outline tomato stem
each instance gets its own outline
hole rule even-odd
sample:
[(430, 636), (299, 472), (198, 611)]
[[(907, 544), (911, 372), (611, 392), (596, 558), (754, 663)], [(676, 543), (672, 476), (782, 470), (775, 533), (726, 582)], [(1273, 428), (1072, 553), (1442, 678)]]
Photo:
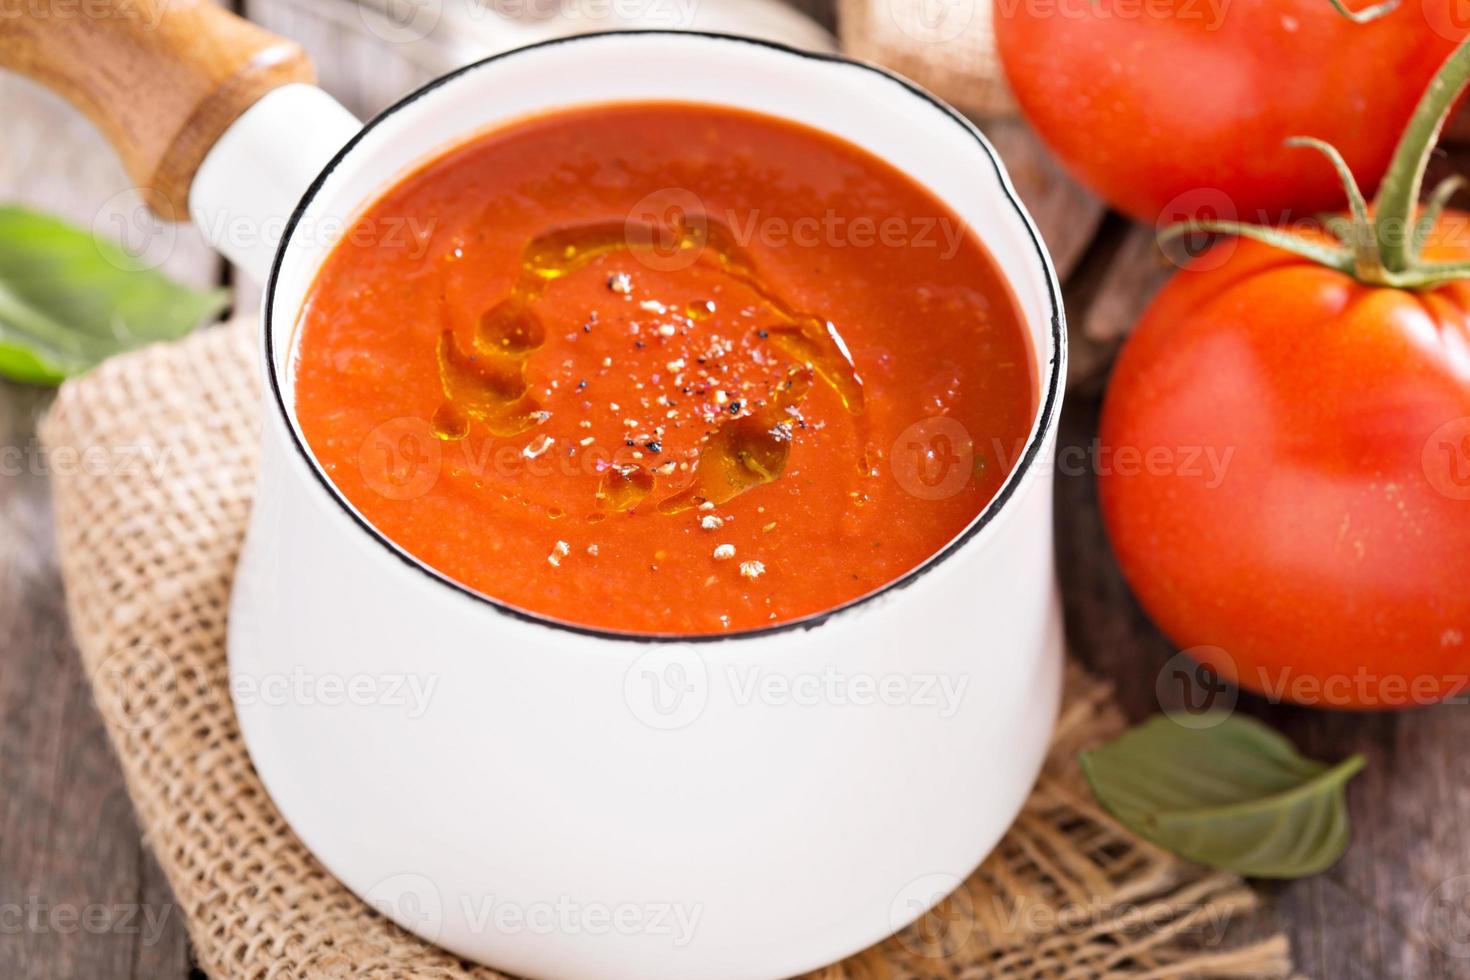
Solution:
[(1163, 230), (1156, 239), (1161, 246), (1188, 233), (1197, 232), (1244, 237), (1256, 240), (1350, 275), (1355, 273), (1355, 257), (1349, 250), (1321, 243), (1289, 231), (1269, 227), (1229, 221), (1204, 220), (1178, 223)]
[(1452, 175), (1441, 182), (1431, 193), (1415, 225), (1411, 247), (1412, 253), (1416, 258), (1420, 256), (1427, 236), (1439, 219), (1451, 198), (1470, 184), (1462, 175)]
[(1411, 231), (1414, 210), (1418, 201), (1429, 159), (1445, 123), (1459, 95), (1470, 81), (1470, 38), (1466, 38), (1448, 58), (1423, 95), (1399, 143), (1389, 168), (1382, 181), (1375, 202), (1375, 214), (1380, 252), (1384, 267), (1391, 272), (1405, 272), (1418, 258)]
[[(1416, 215), (1429, 159), (1445, 123), (1459, 96), (1470, 84), (1470, 41), (1467, 37), (1447, 59), (1422, 96), (1403, 133), (1370, 209), (1345, 159), (1331, 143), (1305, 136), (1290, 138), (1285, 145), (1314, 149), (1323, 154), (1337, 171), (1349, 201), (1350, 217), (1328, 216), (1320, 219), (1323, 228), (1342, 245), (1336, 248), (1287, 230), (1219, 221), (1188, 221), (1165, 230), (1159, 237), (1160, 244), (1191, 231), (1248, 237), (1350, 275), (1366, 284), (1391, 288), (1429, 289), (1449, 281), (1470, 278), (1470, 263), (1426, 263), (1421, 260), (1425, 243), (1452, 197), (1470, 183), (1458, 175), (1439, 183)], [(1341, 0), (1331, 0), (1345, 14)], [(1393, 0), (1379, 6), (1392, 9)]]
[(1360, 11), (1354, 11), (1346, 7), (1343, 0), (1329, 0), (1333, 7), (1342, 15), (1355, 23), (1362, 24), (1370, 23), (1391, 12), (1399, 6), (1400, 0), (1390, 0), (1365, 8)]
[(1317, 149), (1332, 163), (1338, 174), (1348, 198), (1352, 217), (1349, 222), (1329, 222), (1327, 226), (1353, 253), (1358, 275), (1376, 276), (1382, 269), (1373, 223), (1370, 217), (1367, 203), (1349, 166), (1335, 147), (1321, 140), (1308, 137), (1296, 137), (1286, 140), (1287, 146)]

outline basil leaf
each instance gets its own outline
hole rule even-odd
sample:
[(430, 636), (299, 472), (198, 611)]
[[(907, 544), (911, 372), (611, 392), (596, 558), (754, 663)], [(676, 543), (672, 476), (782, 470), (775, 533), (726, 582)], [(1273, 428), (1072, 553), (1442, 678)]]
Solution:
[(227, 290), (200, 291), (184, 286), (145, 266), (117, 244), (48, 216), (16, 206), (0, 206), (0, 375), (24, 382), (53, 384), (93, 366), (108, 356), (155, 341), (180, 337), (202, 321), (216, 317), (228, 303)]
[(1294, 878), (1322, 872), (1336, 862), (1346, 848), (1349, 835), (1344, 786), (1366, 763), (1358, 754), (1334, 766), (1301, 757), (1284, 737), (1248, 717), (1220, 714), (1214, 719), (1194, 718), (1190, 729), (1158, 715), (1109, 743), (1080, 757), (1083, 772), (1099, 801), (1124, 824), (1143, 837), (1189, 860), (1253, 877)]

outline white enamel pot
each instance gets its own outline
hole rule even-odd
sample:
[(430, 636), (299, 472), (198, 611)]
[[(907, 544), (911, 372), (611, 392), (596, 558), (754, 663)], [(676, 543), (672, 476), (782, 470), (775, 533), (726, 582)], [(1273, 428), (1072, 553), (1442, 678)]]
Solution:
[[(198, 169), (188, 200), (192, 216), (219, 249), (267, 281), (262, 336), (266, 391), (259, 489), (230, 609), (230, 666), (240, 724), (256, 768), (287, 822), (336, 877), (403, 926), (465, 957), (533, 978), (776, 978), (816, 968), (879, 941), (914, 920), (976, 868), (1012, 822), (1038, 773), (1058, 706), (1063, 641), (1053, 567), (1051, 458), (1066, 366), (1060, 293), (1046, 253), (990, 145), (963, 117), (908, 82), (871, 66), (726, 36), (652, 32), (590, 35), (519, 49), (464, 68), (414, 93), (364, 127), (320, 91), (299, 83), (273, 89), (228, 127)], [(549, 621), (467, 590), (421, 564), (375, 531), (328, 481), (303, 440), (293, 412), (293, 334), (307, 291), (342, 226), (407, 171), (471, 134), (545, 110), (605, 101), (674, 99), (740, 107), (806, 123), (879, 155), (938, 195), (981, 238), (1011, 283), (1034, 347), (1039, 407), (1022, 457), (1000, 492), (965, 532), (917, 570), (871, 596), (807, 621), (716, 639), (615, 635)]]

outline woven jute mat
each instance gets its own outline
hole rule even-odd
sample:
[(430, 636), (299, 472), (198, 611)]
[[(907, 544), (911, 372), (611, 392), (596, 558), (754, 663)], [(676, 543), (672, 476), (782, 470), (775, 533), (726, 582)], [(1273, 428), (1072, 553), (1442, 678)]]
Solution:
[(919, 83), (962, 111), (975, 116), (1007, 115), (1016, 111), (996, 49), (993, 27), (994, 10), (991, 0), (838, 0), (838, 30), (843, 53), (885, 66)]
[[(75, 636), (146, 836), (170, 882), (204, 970), (218, 978), (451, 978), (500, 976), (493, 970), (466, 964), (398, 929), (363, 903), (324, 870), (287, 826), (252, 769), (227, 692), (225, 629), (232, 574), (252, 499), (260, 402), (253, 323), (240, 322), (119, 358), (64, 386), (41, 432), (51, 460), (61, 561)], [(1132, 836), (1092, 802), (1075, 763), (1078, 750), (1115, 735), (1124, 725), (1106, 686), (1071, 666), (1063, 709), (1044, 774), (1010, 834), (966, 884), (912, 929), (819, 974), (822, 980), (845, 978), (1266, 978), (1290, 975), (1288, 942), (1252, 921), (1258, 898), (1238, 878), (1193, 867)]]

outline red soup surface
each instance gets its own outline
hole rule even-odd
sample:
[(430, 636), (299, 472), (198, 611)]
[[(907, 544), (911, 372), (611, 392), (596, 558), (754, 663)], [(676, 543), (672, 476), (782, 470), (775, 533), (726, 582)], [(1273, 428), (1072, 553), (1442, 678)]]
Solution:
[(380, 198), (335, 246), (312, 288), (300, 327), (296, 401), (299, 423), (317, 459), (348, 500), (383, 534), (431, 567), (481, 593), (548, 618), (609, 630), (689, 635), (749, 630), (813, 615), (871, 593), (922, 564), (963, 531), (995, 494), (1018, 457), (1034, 416), (1033, 354), (1011, 291), (978, 239), (935, 196), (871, 153), (807, 127), (752, 113), (693, 104), (614, 104), (541, 116), (488, 133), (435, 159)]

